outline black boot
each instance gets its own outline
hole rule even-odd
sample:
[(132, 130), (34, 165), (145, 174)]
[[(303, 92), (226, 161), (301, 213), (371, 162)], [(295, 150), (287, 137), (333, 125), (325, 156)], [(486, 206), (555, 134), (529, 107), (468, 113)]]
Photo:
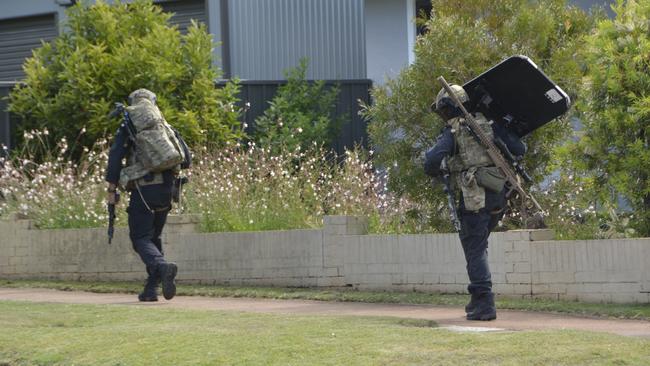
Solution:
[(161, 263), (158, 267), (158, 272), (160, 276), (162, 283), (162, 289), (163, 295), (166, 300), (171, 300), (175, 296), (176, 292), (175, 278), (177, 273), (177, 265), (174, 263), (167, 262), (169, 263)]
[(144, 302), (153, 302), (158, 301), (157, 294), (158, 280), (155, 276), (149, 275), (145, 283), (144, 289), (138, 296), (139, 301)]
[(494, 299), (494, 295), (491, 291), (486, 293), (478, 294), (477, 304), (473, 312), (467, 314), (466, 320), (476, 320), (487, 321), (496, 319), (496, 309)]
[(471, 294), (471, 298), (469, 303), (465, 306), (465, 311), (468, 315), (469, 314), (475, 311), (478, 301), (478, 294)]

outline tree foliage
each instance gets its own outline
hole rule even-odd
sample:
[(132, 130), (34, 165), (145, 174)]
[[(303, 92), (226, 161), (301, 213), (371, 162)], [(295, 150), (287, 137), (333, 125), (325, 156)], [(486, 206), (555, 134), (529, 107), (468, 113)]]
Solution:
[[(435, 79), (442, 74), (450, 83), (462, 84), (509, 56), (516, 54), (527, 55), (574, 99), (579, 95), (584, 63), (580, 53), (584, 36), (592, 29), (597, 17), (567, 4), (565, 0), (532, 1), (526, 0), (485, 0), (467, 1), (432, 0), (432, 13), (430, 19), (422, 20), (427, 32), (418, 38), (415, 47), (416, 61), (396, 77), (373, 90), (374, 105), (365, 109), (366, 116), (370, 119), (369, 134), (379, 162), (393, 170), (389, 184), (393, 190), (420, 201), (433, 199), (442, 202), (441, 192), (432, 190), (423, 172), (421, 157), (424, 151), (433, 144), (443, 125), (442, 120), (428, 109), (441, 87)], [(530, 150), (525, 160), (529, 170), (538, 180), (543, 175), (555, 144), (564, 138), (570, 130), (567, 117), (534, 131), (526, 140)]]
[(177, 26), (169, 26), (170, 14), (164, 12), (149, 0), (138, 0), (129, 4), (118, 1), (111, 5), (100, 0), (94, 5), (77, 4), (69, 9), (66, 31), (52, 42), (43, 44), (24, 65), (26, 75), (25, 84), (13, 90), (10, 97), (10, 110), (21, 117), (20, 128), (25, 131), (47, 127), (53, 141), (65, 137), (72, 142), (84, 126), (88, 132), (82, 138), (81, 145), (89, 146), (99, 137), (116, 130), (119, 121), (106, 118), (115, 102), (124, 102), (131, 91), (140, 88), (150, 89), (157, 94), (159, 106), (168, 121), (180, 130), (189, 142), (223, 142), (239, 137), (242, 133), (237, 120), (238, 112), (234, 105), (238, 85), (230, 83), (221, 89), (215, 88), (214, 81), (221, 73), (212, 64), (213, 41), (204, 24), (191, 24), (186, 35), (181, 35)]
[(292, 151), (299, 146), (304, 149), (315, 141), (318, 145), (330, 146), (340, 127), (341, 119), (334, 116), (335, 107), (339, 91), (339, 87), (328, 88), (323, 80), (309, 82), (305, 79), (308, 63), (307, 59), (302, 59), (297, 67), (290, 69), (285, 72), (287, 83), (280, 86), (274, 98), (269, 102), (270, 106), (256, 121), (255, 136), (262, 146), (271, 147), (274, 151), (287, 150)]
[(569, 165), (583, 174), (597, 201), (616, 207), (619, 193), (630, 203), (637, 217), (631, 222), (639, 235), (650, 236), (650, 156), (648, 128), (650, 124), (650, 22), (650, 0), (618, 0), (614, 8), (617, 17), (600, 22), (595, 33), (588, 39), (587, 66), (587, 93), (584, 107), (583, 130), (581, 139), (567, 148), (565, 158)]

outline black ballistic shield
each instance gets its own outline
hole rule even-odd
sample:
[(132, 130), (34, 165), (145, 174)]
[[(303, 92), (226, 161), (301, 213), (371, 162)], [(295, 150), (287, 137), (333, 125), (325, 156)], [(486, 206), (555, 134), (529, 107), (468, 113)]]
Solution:
[(490, 119), (505, 122), (508, 128), (520, 137), (525, 136), (568, 111), (571, 103), (569, 96), (543, 73), (532, 60), (525, 56), (517, 55), (508, 58), (463, 85), (470, 99), (468, 106), (471, 111), (480, 111)]

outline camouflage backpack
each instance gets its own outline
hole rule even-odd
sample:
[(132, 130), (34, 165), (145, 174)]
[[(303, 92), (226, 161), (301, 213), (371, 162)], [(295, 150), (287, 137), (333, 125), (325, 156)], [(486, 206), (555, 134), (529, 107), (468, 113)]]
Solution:
[(145, 89), (140, 89), (130, 95), (131, 105), (126, 108), (130, 121), (131, 137), (133, 141), (134, 149), (128, 160), (128, 166), (122, 170), (119, 184), (126, 188), (127, 183), (151, 173), (160, 172), (171, 169), (180, 169), (180, 164), (186, 161), (185, 150), (171, 127), (165, 120), (155, 102), (155, 94)]

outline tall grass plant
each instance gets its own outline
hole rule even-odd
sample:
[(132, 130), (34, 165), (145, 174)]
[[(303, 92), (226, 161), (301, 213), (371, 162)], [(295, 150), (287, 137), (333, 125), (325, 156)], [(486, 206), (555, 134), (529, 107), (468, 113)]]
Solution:
[[(201, 218), (201, 230), (207, 232), (305, 229), (322, 227), (323, 215), (353, 215), (368, 217), (370, 233), (409, 233), (452, 232), (445, 204), (431, 202), (417, 203), (391, 193), (385, 185), (393, 171), (389, 169), (377, 169), (372, 162), (372, 152), (357, 148), (340, 157), (315, 144), (304, 150), (299, 147), (293, 149), (261, 147), (251, 142), (247, 144), (231, 143), (221, 149), (202, 147), (196, 150), (193, 168), (187, 171), (189, 182), (183, 189), (181, 205), (176, 205), (173, 213), (198, 214)], [(25, 144), (10, 156), (0, 157), (0, 216), (6, 217), (12, 214), (33, 220), (38, 228), (83, 228), (105, 226), (107, 221), (104, 178), (109, 142), (100, 138), (92, 148), (84, 148), (81, 158), (74, 159), (71, 147), (78, 142), (63, 138), (55, 145), (49, 145), (48, 130), (24, 132)], [(611, 207), (600, 205), (592, 195), (584, 178), (562, 175), (542, 191), (534, 192), (546, 211), (546, 223), (556, 231), (558, 239), (582, 239), (623, 237), (636, 235), (630, 224), (635, 215), (618, 213)], [(500, 230), (517, 227), (517, 211), (512, 211), (503, 220)], [(118, 211), (118, 225), (126, 225), (126, 193)]]
[[(104, 225), (107, 219), (105, 196), (105, 187), (103, 176), (108, 158), (107, 153), (108, 141), (100, 138), (91, 148), (82, 148), (81, 159), (72, 159), (72, 149), (85, 133), (83, 128), (75, 141), (69, 142), (65, 137), (52, 147), (48, 141), (49, 130), (45, 130), (25, 132), (23, 137), (25, 141), (20, 151), (14, 153), (12, 157), (0, 157), (0, 216), (15, 214), (21, 217), (32, 219), (39, 228), (77, 228), (96, 227)], [(120, 212), (118, 217), (125, 219), (125, 212)]]
[[(194, 167), (188, 172), (189, 183), (183, 189), (182, 205), (176, 207), (173, 212), (201, 215), (201, 229), (206, 232), (223, 231), (249, 231), (312, 228), (321, 227), (323, 215), (356, 215), (369, 217), (371, 232), (418, 232), (431, 229), (427, 218), (409, 214), (422, 211), (413, 203), (390, 194), (385, 187), (386, 173), (379, 174), (372, 165), (369, 152), (359, 149), (348, 151), (342, 158), (315, 144), (304, 150), (298, 146), (292, 150), (285, 148), (276, 153), (270, 148), (262, 148), (251, 142), (247, 144), (230, 143), (224, 149), (200, 148), (196, 152)], [(107, 139), (101, 139), (90, 149), (84, 148), (81, 158), (73, 160), (69, 142), (64, 137), (54, 146), (50, 146), (46, 137), (49, 131), (26, 131), (22, 149), (13, 153), (11, 157), (0, 158), (0, 217), (13, 214), (33, 220), (39, 228), (79, 228), (104, 226), (107, 221), (104, 178), (109, 145)], [(123, 209), (118, 209), (118, 224), (126, 224), (126, 215)], [(120, 205), (124, 208), (127, 203), (126, 197)]]

